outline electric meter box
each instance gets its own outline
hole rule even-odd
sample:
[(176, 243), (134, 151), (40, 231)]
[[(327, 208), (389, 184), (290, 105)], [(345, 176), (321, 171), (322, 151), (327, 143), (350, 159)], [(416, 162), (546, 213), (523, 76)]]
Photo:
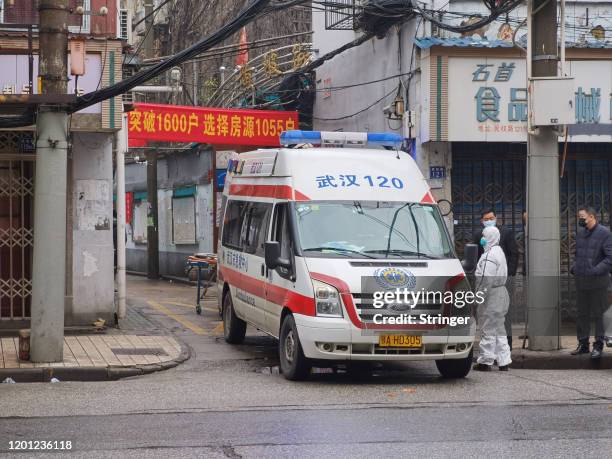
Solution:
[(531, 127), (567, 125), (575, 124), (574, 93), (574, 78), (547, 77), (531, 78), (529, 83), (530, 99), (529, 121)]

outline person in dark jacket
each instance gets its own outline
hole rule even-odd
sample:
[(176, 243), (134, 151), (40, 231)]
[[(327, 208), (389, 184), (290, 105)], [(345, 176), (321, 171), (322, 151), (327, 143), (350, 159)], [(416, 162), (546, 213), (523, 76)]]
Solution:
[[(507, 281), (506, 285), (510, 298), (510, 303), (508, 311), (505, 317), (505, 325), (509, 347), (512, 349), (512, 300), (514, 289), (514, 278), (517, 272), (519, 255), (515, 234), (509, 227), (503, 227), (498, 230), (500, 230), (500, 238), (499, 245), (503, 251), (506, 258), (507, 266)], [(497, 226), (496, 212), (492, 209), (486, 209), (481, 212), (481, 221), (482, 227), (473, 234), (473, 243), (478, 245), (479, 253), (478, 252), (479, 259), (483, 252), (483, 249), (480, 244), (480, 240), (482, 237), (482, 231), (485, 227), (492, 226)]]
[(591, 358), (596, 359), (601, 357), (603, 351), (604, 337), (603, 314), (608, 305), (607, 291), (610, 280), (610, 272), (612, 268), (612, 236), (611, 231), (598, 223), (595, 209), (588, 207), (579, 208), (578, 217), (578, 223), (581, 228), (576, 235), (576, 249), (575, 258), (571, 270), (575, 277), (578, 315), (577, 320), (577, 331), (578, 345), (573, 355), (588, 353), (589, 347), (591, 316), (595, 319), (595, 340), (591, 354)]

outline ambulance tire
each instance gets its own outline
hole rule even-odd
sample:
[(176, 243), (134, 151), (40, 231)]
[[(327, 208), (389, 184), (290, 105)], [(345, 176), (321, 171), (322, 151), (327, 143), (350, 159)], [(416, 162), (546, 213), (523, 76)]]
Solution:
[(473, 349), (465, 359), (455, 359), (437, 360), (436, 365), (443, 378), (448, 379), (458, 379), (466, 377), (470, 371), (473, 361)]
[(299, 338), (295, 321), (292, 315), (288, 313), (285, 317), (281, 326), (279, 341), (279, 356), (281, 371), (286, 379), (296, 381), (305, 379), (310, 372), (312, 365), (311, 361), (305, 357)]
[(241, 319), (237, 317), (234, 310), (230, 292), (228, 291), (224, 297), (223, 302), (223, 321), (224, 337), (226, 342), (232, 344), (239, 344), (243, 342), (245, 337), (247, 324)]

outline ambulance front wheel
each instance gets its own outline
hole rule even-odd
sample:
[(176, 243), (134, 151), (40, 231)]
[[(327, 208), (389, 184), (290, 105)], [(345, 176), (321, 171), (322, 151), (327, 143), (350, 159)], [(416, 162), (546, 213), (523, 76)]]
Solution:
[(279, 353), (281, 370), (285, 378), (289, 380), (300, 380), (305, 379), (308, 375), (312, 366), (310, 361), (304, 355), (302, 347), (299, 338), (296, 324), (292, 315), (288, 314), (284, 319), (281, 328), (279, 340)]
[(472, 365), (473, 355), (473, 348), (465, 359), (455, 359), (437, 360), (436, 365), (443, 378), (450, 379), (458, 379), (466, 377), (470, 370)]
[(225, 341), (231, 344), (238, 344), (243, 342), (245, 337), (247, 324), (246, 322), (237, 317), (233, 308), (233, 303), (231, 298), (231, 294), (227, 292), (223, 299), (223, 324)]

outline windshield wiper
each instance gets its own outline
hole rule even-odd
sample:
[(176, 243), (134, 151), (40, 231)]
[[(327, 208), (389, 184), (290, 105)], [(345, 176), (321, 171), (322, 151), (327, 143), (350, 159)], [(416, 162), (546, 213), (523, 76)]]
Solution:
[(404, 255), (408, 255), (430, 259), (442, 259), (439, 257), (420, 252), (416, 251), (405, 250), (399, 249), (377, 249), (375, 250), (368, 250), (364, 252), (369, 253), (376, 253), (391, 254), (399, 256)]
[(301, 250), (306, 251), (319, 251), (321, 252), (325, 250), (330, 250), (335, 251), (339, 253), (344, 254), (350, 253), (357, 254), (366, 258), (376, 258), (376, 257), (360, 251), (350, 249), (334, 247), (327, 247), (321, 246), (323, 247), (315, 247), (303, 249)]

